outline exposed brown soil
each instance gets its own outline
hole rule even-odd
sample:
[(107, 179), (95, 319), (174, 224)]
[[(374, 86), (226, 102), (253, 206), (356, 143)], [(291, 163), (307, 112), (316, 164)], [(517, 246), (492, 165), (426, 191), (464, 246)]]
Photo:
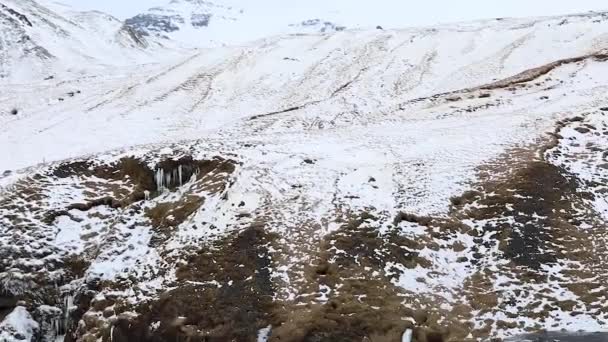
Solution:
[[(397, 262), (414, 267), (419, 264), (427, 266), (429, 262), (421, 258), (415, 253), (404, 251), (404, 247), (415, 249), (420, 247), (416, 242), (405, 238), (394, 232), (380, 234), (376, 228), (370, 228), (368, 223), (378, 219), (368, 214), (364, 213), (357, 217), (353, 217), (343, 225), (341, 229), (325, 237), (321, 243), (318, 256), (305, 273), (310, 292), (317, 293), (316, 297), (310, 298), (308, 304), (293, 306), (279, 326), (273, 328), (269, 341), (398, 341), (405, 328), (416, 328), (417, 341), (443, 341), (445, 332), (438, 324), (428, 317), (426, 311), (409, 308), (404, 304), (401, 290), (391, 284), (390, 279), (385, 276), (383, 270), (390, 262)], [(325, 293), (328, 299), (321, 299), (321, 293)]]
[[(488, 256), (474, 246), (472, 264), (481, 266), (462, 286), (468, 304), (458, 305), (450, 314), (433, 307), (433, 299), (419, 296), (419, 300), (425, 302), (428, 310), (421, 310), (407, 303), (401, 289), (395, 288), (381, 272), (390, 261), (410, 267), (420, 266), (431, 267), (431, 262), (417, 256), (414, 251), (423, 247), (440, 248), (425, 238), (415, 241), (405, 238), (395, 231), (383, 234), (367, 226), (366, 222), (378, 219), (366, 214), (352, 219), (338, 231), (325, 237), (320, 244), (319, 254), (305, 274), (310, 291), (318, 294), (307, 305), (293, 307), (293, 311), (280, 326), (273, 328), (271, 341), (396, 341), (406, 327), (413, 327), (416, 332), (415, 341), (443, 340), (448, 341), (462, 341), (470, 333), (476, 338), (486, 338), (491, 334), (493, 325), (501, 329), (512, 329), (521, 326), (516, 316), (507, 315), (508, 320), (486, 320), (486, 325), (477, 330), (465, 322), (473, 318), (472, 313), (494, 312), (514, 303), (517, 297), (511, 298), (494, 290), (494, 272), (482, 266), (484, 258), (502, 257), (510, 261), (510, 274), (524, 284), (541, 284), (551, 280), (540, 266), (556, 264), (559, 260), (589, 261), (594, 257), (585, 252), (585, 246), (590, 245), (589, 236), (576, 228), (580, 223), (574, 208), (591, 195), (580, 191), (581, 183), (565, 170), (537, 157), (557, 144), (557, 138), (537, 148), (517, 150), (505, 160), (482, 170), (483, 180), (476, 189), (451, 199), (451, 218), (422, 217), (407, 213), (399, 213), (393, 220), (394, 226), (404, 221), (429, 228), (429, 238), (442, 240), (447, 238), (454, 232), (464, 233), (474, 237), (478, 247), (498, 246), (501, 255)], [(538, 311), (538, 301), (521, 308), (522, 315), (542, 320), (553, 310), (574, 308), (572, 301), (561, 301), (539, 293), (520, 292), (516, 294), (548, 299), (550, 303)], [(590, 298), (580, 298), (589, 305), (598, 299), (597, 294), (587, 294), (600, 286), (593, 281), (565, 284), (574, 293)], [(464, 219), (487, 223), (476, 229), (462, 223)], [(455, 242), (451, 247), (456, 251), (465, 252), (466, 246)], [(326, 293), (328, 300), (319, 300), (319, 290)], [(584, 279), (584, 271), (576, 271), (576, 277)]]
[[(256, 224), (241, 232), (203, 248), (198, 254), (191, 257), (186, 265), (178, 269), (176, 288), (161, 295), (157, 301), (140, 306), (137, 310), (142, 314), (134, 320), (121, 319), (117, 322), (114, 330), (113, 341), (121, 342), (156, 341), (256, 341), (258, 331), (276, 321), (274, 312), (280, 311), (273, 302), (274, 289), (271, 282), (269, 268), (272, 261), (267, 248), (276, 237), (264, 231), (263, 226)], [(160, 322), (157, 329), (151, 329), (150, 324)]]
[(555, 232), (553, 228), (560, 221), (568, 221), (570, 215), (561, 211), (571, 210), (571, 204), (574, 200), (577, 186), (575, 180), (564, 177), (565, 171), (545, 162), (532, 162), (514, 174), (508, 182), (501, 183), (483, 192), (487, 194), (492, 193), (492, 196), (486, 196), (477, 203), (485, 208), (471, 210), (468, 214), (473, 218), (480, 219), (504, 218), (503, 222), (490, 226), (485, 227), (484, 231), (495, 231), (502, 240), (501, 247), (505, 256), (520, 265), (535, 269), (539, 269), (541, 265), (549, 265), (555, 261), (557, 257), (552, 253), (549, 245), (554, 238)]
[(111, 165), (96, 165), (87, 161), (81, 161), (69, 163), (63, 163), (52, 170), (52, 175), (59, 178), (66, 178), (75, 176), (80, 177), (88, 177), (95, 176), (103, 179), (112, 180), (118, 180), (123, 181), (127, 179), (136, 186), (137, 190), (142, 191), (147, 190), (154, 191), (156, 187), (153, 171), (143, 162), (134, 158), (127, 157), (120, 160), (117, 164)]
[(146, 210), (146, 216), (150, 218), (153, 227), (159, 231), (163, 231), (175, 227), (184, 222), (187, 218), (198, 210), (204, 204), (204, 198), (194, 195), (187, 195), (182, 197), (176, 202), (171, 202), (159, 203), (153, 208)]
[[(75, 300), (76, 310), (72, 311), (67, 327), (60, 320), (59, 327), (49, 325), (56, 315), (62, 316), (62, 312), (49, 314), (34, 310), (37, 306), (43, 304), (58, 308), (64, 307), (64, 295), (58, 290), (61, 286), (83, 277), (89, 265), (91, 255), (74, 255), (58, 251), (46, 243), (53, 240), (53, 229), (42, 227), (55, 225), (57, 217), (64, 215), (77, 222), (82, 220), (69, 213), (73, 210), (87, 212), (96, 207), (103, 206), (114, 209), (128, 209), (127, 215), (131, 215), (142, 209), (136, 202), (145, 200), (147, 193), (152, 199), (161, 193), (157, 192), (156, 171), (161, 168), (169, 171), (178, 168), (182, 179), (177, 178), (164, 184), (171, 191), (181, 184), (194, 180), (190, 189), (194, 192), (203, 190), (212, 193), (223, 191), (228, 185), (228, 178), (235, 169), (236, 162), (218, 157), (208, 160), (195, 160), (190, 157), (183, 157), (176, 160), (161, 161), (154, 170), (143, 161), (132, 158), (124, 158), (114, 164), (104, 165), (86, 161), (82, 161), (59, 164), (44, 174), (37, 174), (16, 184), (14, 190), (0, 201), (0, 206), (6, 210), (16, 210), (29, 215), (14, 215), (3, 218), (11, 221), (16, 235), (21, 230), (27, 230), (29, 239), (38, 237), (44, 248), (31, 250), (0, 245), (0, 256), (9, 255), (0, 259), (0, 273), (13, 266), (34, 277), (27, 279), (28, 286), (20, 296), (3, 296), (5, 307), (0, 307), (1, 314), (9, 313), (19, 299), (32, 306), (32, 312), (46, 330), (55, 328), (68, 333), (67, 341), (78, 341), (102, 337), (108, 340), (109, 326), (89, 311), (103, 305), (93, 301), (93, 297), (103, 288), (119, 289), (122, 284), (92, 284), (78, 290)], [(58, 179), (75, 178), (82, 183), (74, 185), (79, 189), (85, 189), (85, 201), (74, 203), (66, 203), (64, 209), (48, 211), (39, 208), (38, 202), (46, 200), (45, 191), (49, 189), (49, 177)], [(160, 204), (156, 214), (151, 216), (156, 227), (171, 228), (183, 221), (202, 205), (204, 198), (187, 194), (177, 204), (167, 205)], [(14, 265), (15, 258), (34, 258), (45, 261), (42, 265)], [(125, 305), (122, 309), (114, 308), (112, 315), (131, 308)], [(60, 258), (47, 261), (45, 257), (54, 253)], [(78, 326), (79, 320), (85, 321), (85, 326)], [(38, 226), (39, 230), (32, 232), (32, 227)], [(50, 277), (48, 271), (57, 274)], [(174, 220), (168, 220), (171, 214)], [(119, 301), (113, 301), (117, 306)]]
[[(472, 190), (450, 199), (451, 209), (448, 217), (425, 217), (402, 211), (391, 217), (383, 213), (348, 213), (341, 228), (325, 236), (315, 237), (316, 226), (279, 237), (266, 231), (264, 223), (257, 223), (217, 241), (204, 244), (177, 269), (174, 286), (155, 300), (132, 307), (114, 300), (96, 302), (92, 297), (101, 287), (119, 289), (119, 284), (92, 285), (78, 295), (68, 341), (88, 335), (106, 341), (255, 341), (259, 330), (271, 326), (270, 341), (398, 341), (405, 328), (414, 328), (415, 342), (466, 341), (470, 333), (475, 338), (488, 338), (496, 327), (506, 329), (521, 327), (517, 315), (543, 320), (556, 310), (575, 311), (580, 303), (597, 310), (608, 310), (597, 303), (608, 294), (593, 269), (564, 269), (558, 280), (542, 268), (566, 261), (576, 261), (586, 265), (600, 263), (588, 248), (597, 236), (594, 230), (580, 231), (581, 218), (577, 208), (593, 195), (581, 191), (583, 184), (566, 170), (548, 162), (542, 157), (559, 139), (559, 128), (582, 119), (574, 118), (558, 123), (558, 129), (547, 143), (533, 148), (522, 148), (479, 170), (480, 180)], [(99, 167), (83, 162), (66, 164), (54, 170), (54, 177), (92, 175), (112, 180), (128, 180), (135, 190), (126, 194), (116, 190), (116, 196), (98, 197), (87, 202), (68, 205), (65, 211), (52, 214), (67, 215), (69, 210), (87, 211), (98, 205), (122, 208), (142, 199), (143, 191), (157, 192), (155, 174), (159, 170), (172, 176), (164, 185), (173, 191), (187, 179), (190, 187), (176, 202), (162, 202), (144, 211), (156, 234), (151, 244), (160, 244), (206, 202), (202, 192), (218, 194), (224, 191), (235, 168), (235, 162), (218, 158), (206, 162), (186, 158), (161, 162), (154, 171), (137, 160), (125, 159), (113, 167)], [(463, 301), (445, 310), (432, 294), (407, 291), (393, 284), (401, 272), (389, 265), (397, 264), (409, 269), (420, 267), (432, 270), (436, 261), (422, 257), (420, 251), (450, 249), (463, 255), (458, 260), (469, 264), (472, 270), (458, 294)], [(271, 278), (271, 269), (297, 252), (305, 253), (308, 264), (292, 272), (299, 288), (295, 300), (277, 299), (278, 281)], [(550, 281), (569, 289), (579, 300), (559, 300), (541, 291), (532, 293), (527, 285), (544, 284)], [(82, 277), (88, 265), (86, 259), (65, 259), (63, 267), (68, 267), (65, 281)], [(502, 293), (495, 290), (496, 277), (505, 273), (520, 283), (522, 290)], [(506, 314), (503, 320), (487, 319), (482, 327), (475, 329), (472, 323), (475, 316), (499, 311)], [(423, 235), (409, 238), (398, 227), (405, 222), (422, 227)], [(13, 306), (18, 297), (0, 297), (0, 311)], [(113, 318), (113, 330), (85, 312)], [(451, 239), (457, 233), (470, 235), (475, 245)], [(497, 259), (504, 261), (496, 269), (487, 267)], [(123, 312), (135, 310), (140, 315), (131, 318)], [(297, 251), (289, 251), (288, 247), (307, 242), (307, 246), (296, 246)], [(518, 308), (518, 315), (506, 310), (514, 307)], [(588, 127), (578, 132), (585, 134), (594, 129)], [(79, 328), (74, 323), (81, 319), (85, 323)], [(542, 74), (546, 69), (533, 71)], [(289, 241), (279, 243), (281, 237)]]
[(604, 61), (608, 60), (608, 55), (600, 53), (591, 54), (577, 57), (562, 59), (531, 69), (522, 72), (509, 78), (485, 85), (481, 86), (475, 89), (491, 90), (492, 89), (505, 88), (519, 84), (533, 81), (538, 78), (549, 73), (556, 68), (566, 64), (570, 64), (580, 62), (589, 59), (600, 61)]

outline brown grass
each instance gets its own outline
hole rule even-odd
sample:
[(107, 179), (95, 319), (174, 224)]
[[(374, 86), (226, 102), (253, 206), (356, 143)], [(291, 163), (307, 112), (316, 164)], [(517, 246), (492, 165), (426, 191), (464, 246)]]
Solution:
[[(278, 310), (272, 300), (274, 291), (270, 279), (269, 267), (271, 261), (267, 246), (276, 237), (267, 233), (261, 225), (253, 225), (243, 231), (213, 244), (202, 248), (198, 254), (190, 257), (187, 264), (177, 270), (177, 287), (165, 293), (156, 301), (142, 305), (137, 310), (142, 314), (134, 320), (119, 320), (114, 330), (113, 341), (123, 342), (152, 341), (255, 341), (258, 330), (276, 321), (274, 312)], [(157, 321), (161, 323), (157, 330), (150, 330), (150, 324)]]

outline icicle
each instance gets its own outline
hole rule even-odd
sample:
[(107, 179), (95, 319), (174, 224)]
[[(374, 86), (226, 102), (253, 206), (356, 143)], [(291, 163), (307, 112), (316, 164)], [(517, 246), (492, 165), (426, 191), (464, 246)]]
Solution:
[(164, 173), (164, 169), (161, 169), (160, 178), (161, 179), (160, 186), (160, 190), (163, 191), (164, 191), (166, 185), (165, 180)]
[(113, 341), (113, 337), (114, 325), (112, 325), (110, 329), (110, 333), (109, 340), (111, 342)]
[(156, 175), (157, 191), (161, 192), (164, 190), (165, 186), (165, 178), (164, 169), (160, 168), (159, 170), (158, 168)]
[(53, 332), (53, 336), (58, 336), (62, 335), (61, 326), (60, 328), (59, 320), (55, 317), (51, 319), (51, 328)]
[(164, 181), (163, 173), (163, 169), (161, 168), (156, 171), (155, 179), (157, 188), (157, 191), (162, 191), (163, 185), (163, 179)]
[(183, 177), (182, 179), (183, 172), (182, 165), (179, 165), (178, 168), (178, 175), (180, 187), (183, 185)]
[(150, 200), (150, 191), (146, 190), (145, 189), (144, 194), (145, 200), (148, 201)]
[(64, 297), (64, 320), (63, 325), (64, 331), (67, 331), (69, 326), (70, 314), (74, 305), (74, 297), (69, 294)]
[(166, 175), (166, 180), (165, 184), (168, 189), (171, 185), (171, 174), (169, 171)]
[(156, 170), (155, 175), (155, 182), (157, 191), (158, 191), (159, 185), (159, 172), (160, 171)]
[(410, 342), (412, 341), (413, 333), (412, 329), (409, 329), (409, 328), (405, 330), (402, 336), (402, 342)]

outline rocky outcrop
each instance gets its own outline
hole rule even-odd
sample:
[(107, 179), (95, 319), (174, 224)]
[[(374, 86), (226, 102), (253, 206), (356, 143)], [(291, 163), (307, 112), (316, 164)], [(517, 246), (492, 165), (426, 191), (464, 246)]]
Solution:
[(153, 33), (160, 34), (173, 32), (179, 30), (180, 25), (185, 23), (183, 17), (176, 15), (166, 15), (150, 13), (139, 14), (134, 17), (125, 20), (125, 25), (142, 36), (148, 36)]
[(305, 30), (307, 32), (313, 31), (321, 33), (339, 32), (344, 30), (347, 28), (344, 26), (338, 25), (332, 22), (319, 19), (308, 19), (310, 20), (305, 20), (297, 24), (290, 24), (289, 27), (293, 28)]

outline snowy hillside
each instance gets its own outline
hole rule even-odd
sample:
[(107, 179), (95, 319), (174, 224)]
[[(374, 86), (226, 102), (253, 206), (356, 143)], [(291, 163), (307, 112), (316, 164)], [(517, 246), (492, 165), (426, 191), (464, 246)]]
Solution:
[[(0, 4), (0, 83), (19, 83), (24, 80), (37, 80), (51, 76), (56, 72), (76, 74), (85, 74), (96, 68), (124, 66), (155, 61), (154, 54), (159, 52), (157, 43), (148, 40), (112, 16), (99, 12), (76, 12), (64, 7), (62, 11), (56, 11), (57, 7), (47, 7), (45, 2), (39, 3), (32, 0), (2, 0)], [(170, 53), (167, 49), (163, 52)]]
[[(608, 219), (608, 99), (608, 13), (594, 13), (549, 18), (505, 19), (397, 30), (327, 30), (323, 33), (274, 36), (235, 46), (174, 51), (153, 63), (140, 62), (151, 47), (122, 45), (115, 50), (139, 57), (119, 67), (84, 66), (82, 73), (57, 72), (51, 80), (34, 77), (0, 83), (0, 335), (9, 341), (396, 341), (409, 328), (415, 341), (485, 341), (541, 331), (608, 331), (608, 238), (605, 229)], [(169, 43), (181, 29), (171, 31), (175, 20), (194, 29), (192, 17), (165, 9), (149, 12), (172, 18), (140, 17), (132, 30), (151, 40), (166, 31)], [(101, 21), (120, 24), (96, 12), (69, 15), (95, 27)], [(38, 41), (54, 57), (57, 49)], [(7, 74), (16, 74), (13, 64), (6, 63)], [(33, 5), (19, 10), (34, 14)]]

